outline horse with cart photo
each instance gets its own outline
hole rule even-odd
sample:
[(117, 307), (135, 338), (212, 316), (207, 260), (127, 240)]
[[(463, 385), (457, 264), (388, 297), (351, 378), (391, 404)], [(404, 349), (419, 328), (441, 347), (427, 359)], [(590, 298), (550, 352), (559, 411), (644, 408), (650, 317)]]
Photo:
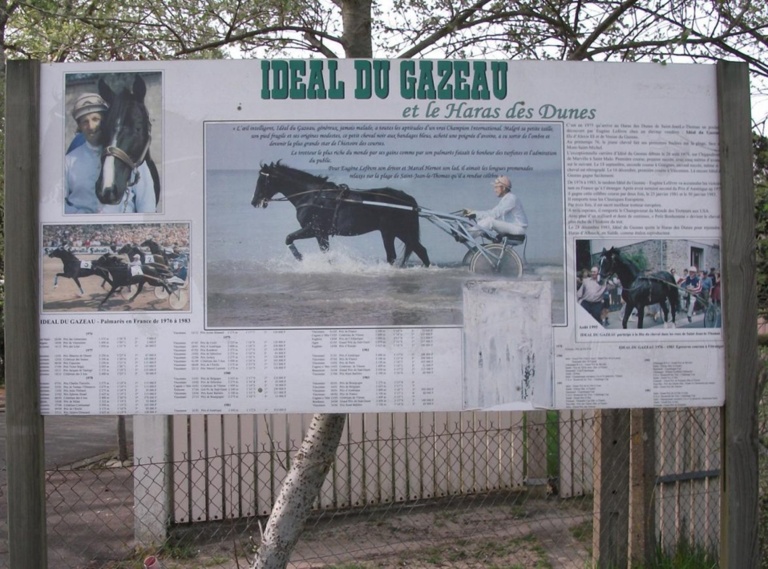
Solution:
[[(44, 255), (42, 261), (42, 307), (43, 311), (158, 310), (181, 310), (189, 308), (189, 243), (190, 227), (188, 223), (119, 223), (115, 224), (43, 224)], [(60, 282), (62, 278), (70, 278), (75, 286)], [(163, 249), (169, 249), (165, 255), (158, 253)]]
[[(333, 183), (326, 177), (317, 176), (282, 164), (278, 161), (261, 167), (251, 203), (256, 208), (266, 208), (271, 201), (289, 201), (295, 207), (300, 229), (288, 234), (284, 242), (298, 261), (303, 259), (294, 242), (301, 239), (316, 238), (321, 251), (328, 251), (330, 236), (354, 236), (378, 230), (381, 234), (388, 264), (396, 262), (395, 237), (404, 244), (404, 251), (400, 259), (400, 266), (404, 267), (414, 252), (426, 268), (430, 263), (427, 251), (420, 241), (419, 219), (425, 219), (469, 249), (462, 260), (473, 273), (495, 274), (505, 277), (521, 277), (524, 269), (523, 259), (513, 248), (526, 242), (525, 235), (497, 233), (484, 229), (476, 224), (473, 218), (458, 211), (447, 213), (420, 207), (414, 198), (402, 191), (390, 188), (360, 190)], [(281, 193), (284, 198), (273, 198)]]
[[(498, 152), (499, 140), (466, 140), (447, 127), (435, 127), (445, 135), (426, 146), (424, 142), (398, 135), (399, 130), (418, 128), (411, 123), (297, 122), (281, 127), (272, 122), (206, 125), (205, 231), (206, 325), (215, 328), (411, 325), (463, 325), (463, 286), (472, 279), (493, 280), (527, 279), (553, 282), (552, 322), (565, 323), (565, 260), (563, 182), (558, 130), (553, 137), (523, 144), (546, 147), (548, 152), (522, 158), (524, 154)], [(524, 203), (532, 224), (519, 231), (484, 227), (487, 214), (504, 200), (491, 192), (496, 180), (507, 177), (520, 203)], [(358, 130), (372, 140), (352, 147), (345, 139)], [(317, 149), (311, 139), (320, 131), (326, 142)], [(481, 124), (465, 128), (489, 129)], [(293, 149), (285, 152), (285, 139)]]

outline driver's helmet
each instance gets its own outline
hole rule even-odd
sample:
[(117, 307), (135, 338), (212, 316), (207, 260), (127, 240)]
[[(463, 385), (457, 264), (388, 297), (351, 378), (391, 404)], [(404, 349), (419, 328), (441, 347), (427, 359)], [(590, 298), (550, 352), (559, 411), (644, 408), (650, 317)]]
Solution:
[(80, 95), (73, 106), (72, 115), (75, 121), (77, 121), (82, 117), (91, 113), (98, 112), (107, 112), (109, 108), (107, 104), (101, 96), (95, 93), (85, 93)]

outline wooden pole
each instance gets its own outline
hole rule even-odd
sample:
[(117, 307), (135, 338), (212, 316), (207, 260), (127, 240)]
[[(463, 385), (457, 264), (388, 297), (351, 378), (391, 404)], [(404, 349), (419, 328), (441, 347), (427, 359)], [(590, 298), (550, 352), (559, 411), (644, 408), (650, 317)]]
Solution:
[(629, 465), (630, 443), (630, 412), (626, 409), (605, 409), (597, 411), (595, 429), (595, 453), (593, 515), (593, 546), (594, 568), (599, 569), (627, 568), (629, 544), (627, 537), (629, 528)]
[(634, 567), (651, 567), (656, 550), (655, 497), (656, 470), (655, 449), (655, 409), (631, 409), (630, 414), (630, 491), (629, 536), (630, 559)]
[(43, 418), (40, 413), (39, 382), (38, 272), (40, 253), (38, 234), (39, 170), (39, 99), (40, 63), (33, 61), (8, 61), (6, 83), (5, 228), (5, 273), (6, 377), (6, 398), (8, 506), (8, 540), (10, 567), (46, 569), (47, 562), (45, 502)]
[(758, 373), (756, 316), (757, 312), (754, 248), (754, 186), (752, 176), (752, 155), (748, 64), (722, 61), (717, 63), (717, 79), (720, 149), (720, 171), (722, 226), (722, 305), (725, 352), (726, 401), (722, 414), (722, 431), (721, 521), (720, 568), (725, 569), (744, 569), (757, 568), (759, 564), (758, 527), (757, 377)]

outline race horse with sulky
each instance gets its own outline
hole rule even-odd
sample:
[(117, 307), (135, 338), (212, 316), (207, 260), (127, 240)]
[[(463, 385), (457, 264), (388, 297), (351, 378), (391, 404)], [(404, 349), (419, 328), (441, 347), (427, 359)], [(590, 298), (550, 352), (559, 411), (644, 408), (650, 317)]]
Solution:
[(151, 238), (141, 243), (140, 246), (148, 248), (150, 252), (153, 256), (154, 262), (163, 264), (167, 266), (170, 265), (168, 257), (166, 251), (156, 242)]
[(301, 228), (287, 235), (285, 242), (296, 259), (303, 259), (293, 242), (300, 239), (315, 238), (323, 252), (328, 250), (330, 236), (354, 236), (376, 231), (381, 233), (388, 263), (392, 264), (396, 261), (395, 238), (399, 239), (405, 246), (401, 267), (406, 263), (411, 253), (415, 253), (425, 266), (429, 266), (430, 262), (426, 249), (419, 241), (419, 221), (418, 204), (413, 197), (399, 190), (388, 188), (357, 190), (330, 182), (327, 178), (313, 175), (278, 162), (261, 166), (252, 201), (254, 207), (266, 208), (275, 195), (279, 193), (296, 208), (296, 216)]
[(157, 167), (150, 155), (151, 133), (151, 122), (144, 101), (146, 93), (146, 85), (143, 79), (137, 74), (131, 90), (124, 88), (116, 95), (102, 77), (98, 84), (100, 96), (109, 104), (109, 109), (101, 125), (101, 143), (104, 148), (102, 159), (102, 168), (95, 188), (97, 197), (101, 203), (114, 205), (121, 203), (126, 192), (138, 182), (139, 168), (145, 161), (153, 180), (156, 204), (160, 197), (160, 180)]
[(141, 292), (146, 284), (162, 287), (170, 296), (172, 292), (165, 279), (171, 274), (166, 271), (160, 270), (153, 265), (130, 266), (116, 256), (107, 253), (92, 263), (108, 273), (110, 278), (111, 289), (97, 307), (101, 310), (108, 299), (120, 288), (137, 285), (135, 293), (129, 298), (128, 302), (133, 301)]
[(669, 323), (669, 313), (671, 309), (672, 326), (674, 327), (677, 313), (679, 309), (679, 298), (677, 286), (672, 274), (666, 271), (655, 272), (645, 276), (634, 262), (613, 247), (609, 250), (603, 249), (599, 261), (599, 271), (598, 282), (602, 283), (615, 274), (621, 283), (622, 287), (622, 298), (626, 304), (622, 322), (622, 327), (626, 330), (628, 320), (634, 309), (638, 311), (638, 328), (642, 329), (646, 306), (659, 303), (664, 315), (665, 328)]
[(79, 289), (79, 297), (85, 294), (81, 284), (79, 278), (97, 275), (103, 279), (102, 286), (107, 282), (112, 283), (108, 272), (103, 268), (91, 261), (83, 261), (65, 247), (61, 246), (49, 252), (49, 257), (62, 259), (63, 267), (63, 271), (56, 274), (54, 278), (54, 288), (58, 287), (58, 281), (59, 277), (69, 278), (73, 280)]
[[(140, 247), (132, 244), (126, 244), (118, 249), (113, 245), (112, 249), (117, 255), (125, 254), (130, 262), (135, 256), (139, 257), (141, 264), (153, 267), (154, 270), (158, 270), (170, 277), (171, 275), (165, 255), (152, 252), (148, 254), (143, 251)], [(140, 245), (143, 247), (149, 242), (147, 240)]]

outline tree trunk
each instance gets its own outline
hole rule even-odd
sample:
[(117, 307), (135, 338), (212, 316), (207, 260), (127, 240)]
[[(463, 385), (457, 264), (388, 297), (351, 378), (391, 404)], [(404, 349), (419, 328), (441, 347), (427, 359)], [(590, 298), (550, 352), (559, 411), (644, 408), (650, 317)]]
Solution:
[[(282, 569), (286, 567), (293, 549), (298, 541), (313, 504), (319, 495), (323, 483), (334, 459), (346, 421), (346, 414), (315, 414), (301, 447), (294, 459), (283, 483), (264, 532), (261, 543), (251, 569)], [(344, 32), (345, 56), (356, 58), (372, 58), (371, 16), (372, 10), (371, 0), (341, 0), (341, 4)]]
[(294, 458), (280, 491), (265, 529), (262, 540), (251, 569), (282, 569), (286, 567), (292, 551), (300, 536), (313, 504), (319, 495), (323, 483), (335, 457), (347, 416), (343, 414), (315, 414), (301, 447)]
[(341, 6), (344, 31), (343, 35), (345, 55), (351, 58), (372, 58), (372, 20), (371, 16), (372, 6), (371, 0), (341, 0)]

